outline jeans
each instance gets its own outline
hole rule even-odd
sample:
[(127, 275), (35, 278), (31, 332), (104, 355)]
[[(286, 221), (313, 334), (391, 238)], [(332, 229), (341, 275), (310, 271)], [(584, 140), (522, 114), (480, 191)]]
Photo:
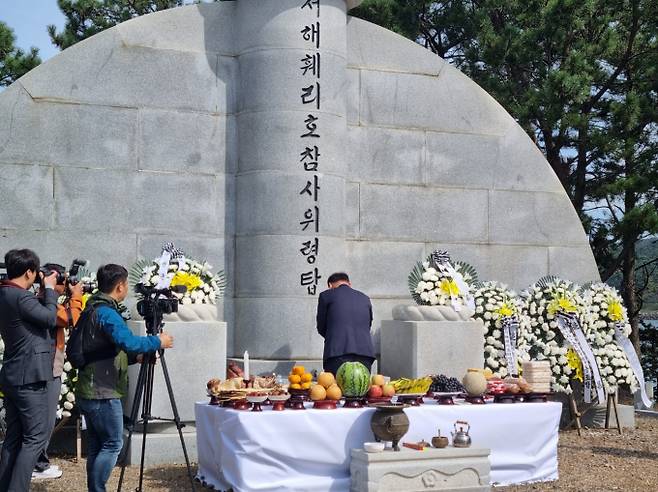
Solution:
[(123, 411), (120, 399), (91, 400), (79, 399), (78, 404), (87, 424), (88, 444), (87, 469), (87, 484), (89, 492), (106, 492), (106, 484), (116, 463), (122, 447), (123, 427)]

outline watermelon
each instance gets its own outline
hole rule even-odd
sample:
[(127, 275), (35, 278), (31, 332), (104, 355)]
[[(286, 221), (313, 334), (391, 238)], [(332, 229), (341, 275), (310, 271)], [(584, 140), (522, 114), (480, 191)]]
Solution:
[(337, 371), (336, 380), (338, 385), (342, 391), (343, 395), (347, 397), (359, 398), (363, 396), (368, 392), (370, 385), (370, 373), (366, 366), (359, 362), (344, 362)]

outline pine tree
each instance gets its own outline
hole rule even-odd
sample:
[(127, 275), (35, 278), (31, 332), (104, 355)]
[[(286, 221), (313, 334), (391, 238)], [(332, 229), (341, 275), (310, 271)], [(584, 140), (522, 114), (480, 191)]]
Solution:
[(57, 32), (56, 26), (52, 25), (48, 26), (48, 31), (54, 45), (63, 50), (78, 42), (132, 18), (151, 13), (183, 5), (184, 0), (58, 0), (58, 6), (67, 19), (63, 32)]
[(38, 49), (33, 47), (27, 53), (15, 46), (15, 36), (12, 30), (4, 23), (0, 21), (0, 87), (8, 86), (27, 72), (41, 63), (38, 53)]

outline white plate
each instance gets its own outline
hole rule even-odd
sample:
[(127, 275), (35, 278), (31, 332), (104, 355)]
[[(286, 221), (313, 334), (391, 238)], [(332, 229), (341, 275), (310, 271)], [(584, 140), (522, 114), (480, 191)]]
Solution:
[(434, 396), (447, 397), (458, 396), (464, 393), (462, 392), (434, 392), (432, 393)]
[(290, 398), (290, 394), (287, 394), (283, 395), (271, 395), (268, 397), (270, 401), (274, 402), (275, 401), (285, 401), (289, 399)]
[(246, 398), (248, 402), (253, 403), (261, 403), (265, 401), (268, 397), (269, 396), (247, 396)]

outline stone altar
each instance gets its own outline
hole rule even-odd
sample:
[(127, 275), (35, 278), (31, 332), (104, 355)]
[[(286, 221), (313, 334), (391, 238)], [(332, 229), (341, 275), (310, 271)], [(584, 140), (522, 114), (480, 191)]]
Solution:
[(399, 452), (387, 451), (379, 453), (368, 453), (361, 449), (354, 449), (350, 452), (352, 457), (351, 468), (352, 483), (350, 490), (354, 492), (383, 492), (387, 491), (410, 492), (432, 490), (470, 492), (490, 492), (490, 476), (489, 449), (474, 448), (460, 449), (451, 447), (443, 449), (428, 448), (422, 451), (404, 449)]

